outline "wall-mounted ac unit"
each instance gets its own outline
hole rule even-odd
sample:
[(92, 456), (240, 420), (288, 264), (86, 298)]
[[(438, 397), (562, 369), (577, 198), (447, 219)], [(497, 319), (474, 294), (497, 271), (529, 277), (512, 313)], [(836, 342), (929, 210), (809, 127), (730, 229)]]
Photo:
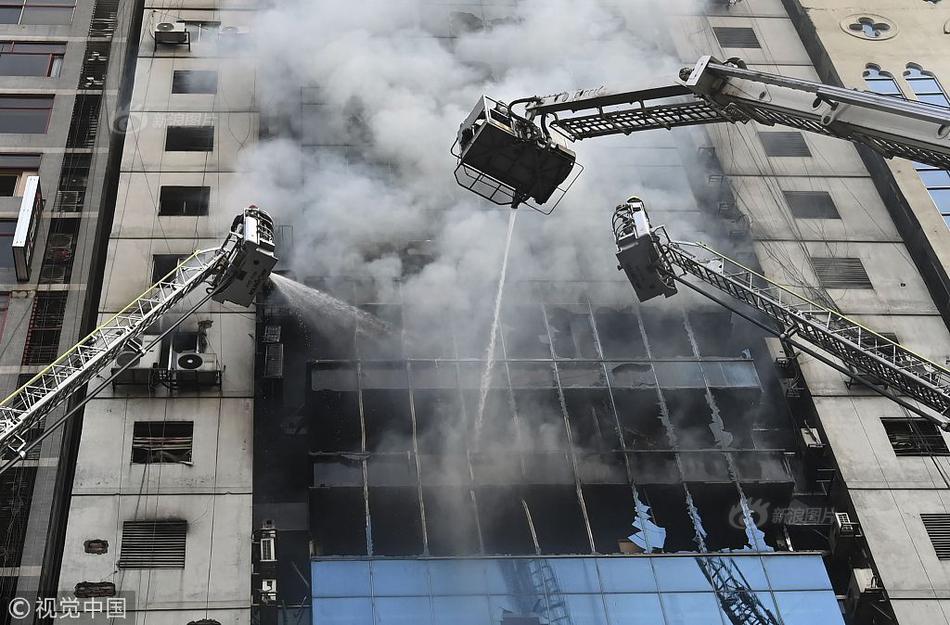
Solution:
[(161, 22), (156, 25), (154, 32), (154, 39), (157, 44), (178, 45), (188, 45), (190, 49), (190, 34), (183, 23)]
[(855, 568), (852, 572), (845, 600), (845, 611), (852, 618), (856, 618), (862, 611), (862, 605), (868, 600), (877, 600), (884, 590), (873, 570), (869, 568)]
[(248, 35), (250, 33), (250, 29), (246, 27), (236, 26), (222, 26), (219, 30), (219, 37), (229, 38), (230, 37), (239, 37)]
[(215, 386), (220, 385), (221, 375), (221, 368), (216, 354), (209, 352), (200, 352), (196, 349), (178, 351), (171, 349), (169, 356), (168, 369), (176, 386)]
[(153, 385), (158, 381), (156, 375), (160, 366), (160, 359), (161, 345), (157, 344), (142, 355), (141, 347), (152, 343), (158, 337), (145, 335), (140, 338), (130, 340), (116, 358), (112, 373), (117, 373), (119, 369), (129, 363), (129, 367), (118, 375), (113, 381), (113, 386), (120, 385)]
[(860, 525), (856, 522), (851, 520), (849, 514), (845, 512), (836, 512), (830, 530), (829, 541), (832, 552), (836, 551), (840, 547), (846, 549), (862, 536)]

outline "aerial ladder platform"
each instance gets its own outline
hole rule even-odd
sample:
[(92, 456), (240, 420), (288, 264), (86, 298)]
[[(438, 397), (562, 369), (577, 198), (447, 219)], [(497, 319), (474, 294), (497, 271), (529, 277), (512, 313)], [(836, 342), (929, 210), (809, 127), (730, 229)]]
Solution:
[[(235, 218), (230, 231), (219, 247), (196, 251), (122, 309), (107, 319), (75, 345), (0, 402), (0, 474), (17, 463), (35, 446), (124, 371), (136, 363), (135, 356), (144, 355), (208, 300), (249, 306), (276, 263), (273, 220), (266, 212), (253, 206), (246, 209)], [(203, 295), (159, 335), (146, 344), (142, 339), (147, 329), (170, 313), (192, 293), (200, 292), (204, 286)], [(47, 416), (72, 398), (80, 400), (54, 422), (44, 422)], [(111, 367), (110, 375), (94, 389), (83, 393), (88, 383)], [(124, 355), (124, 364), (112, 368), (120, 354)]]

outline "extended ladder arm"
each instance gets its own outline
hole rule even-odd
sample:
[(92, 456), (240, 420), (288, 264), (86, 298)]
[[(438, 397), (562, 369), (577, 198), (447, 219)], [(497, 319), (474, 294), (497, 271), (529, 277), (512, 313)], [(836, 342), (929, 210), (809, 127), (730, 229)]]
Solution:
[[(580, 169), (574, 154), (549, 128), (572, 140), (719, 122), (742, 123), (754, 121), (771, 126), (776, 124), (864, 144), (888, 158), (896, 156), (950, 170), (950, 110), (929, 104), (751, 70), (738, 59), (723, 63), (706, 55), (693, 67), (681, 70), (679, 83), (632, 91), (611, 92), (603, 88), (516, 100), (509, 105), (484, 96), (462, 123), (452, 153), (457, 157), (456, 180), (460, 185), (498, 204), (527, 204), (540, 211), (539, 205), (551, 202), (550, 212), (573, 182)], [(515, 104), (525, 106), (523, 116), (514, 110)]]
[(142, 352), (144, 347), (133, 341), (201, 285), (207, 285), (208, 293), (199, 304), (212, 297), (218, 301), (248, 302), (276, 262), (273, 252), (273, 227), (269, 216), (253, 207), (239, 216), (232, 231), (219, 248), (197, 251), (120, 311), (101, 324), (86, 337), (0, 402), (0, 464), (4, 470), (24, 456), (27, 449), (31, 447), (43, 418), (83, 388), (85, 384), (111, 365), (119, 353), (130, 348)]
[[(598, 90), (538, 98), (527, 105), (528, 118), (554, 116), (550, 125), (572, 140), (654, 129), (722, 122), (757, 122), (767, 125), (777, 124), (864, 144), (887, 157), (897, 156), (943, 168), (950, 168), (950, 110), (938, 106), (747, 69), (741, 61), (722, 63), (706, 55), (694, 67), (681, 70), (680, 83), (657, 88), (617, 93)], [(566, 112), (586, 112), (575, 116), (556, 116)]]
[[(774, 322), (775, 328), (767, 328), (798, 347), (803, 342), (839, 359), (853, 376), (910, 410), (935, 422), (943, 429), (950, 430), (950, 370), (863, 326), (850, 318), (813, 301), (700, 243), (689, 243), (670, 240), (663, 227), (651, 229), (640, 199), (632, 198), (618, 206), (614, 215), (614, 232), (618, 247), (617, 258), (642, 301), (661, 295), (669, 296), (676, 293), (676, 282), (693, 286), (683, 278), (688, 275), (756, 309)], [(894, 394), (891, 389), (919, 402), (926, 411)], [(708, 297), (716, 299), (704, 290), (693, 287)]]

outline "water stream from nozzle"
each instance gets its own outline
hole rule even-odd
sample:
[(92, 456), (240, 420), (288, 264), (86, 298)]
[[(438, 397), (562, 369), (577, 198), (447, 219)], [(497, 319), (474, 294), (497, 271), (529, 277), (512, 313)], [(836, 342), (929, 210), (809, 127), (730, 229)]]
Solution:
[(387, 334), (392, 330), (387, 324), (372, 314), (335, 297), (323, 291), (312, 288), (279, 274), (272, 273), (270, 277), (275, 287), (298, 314), (319, 314), (335, 322), (345, 326), (356, 320), (357, 332), (367, 335), (377, 337)]
[(510, 249), (517, 211), (511, 210), (509, 218), (501, 269), (496, 295), (488, 345), (485, 354), (485, 363), (480, 382), (480, 392), (474, 430), (474, 443), (473, 447), (477, 448), (479, 443), (487, 397), (490, 386), (495, 359), (494, 355), (500, 323), (500, 316), (504, 287), (506, 280)]

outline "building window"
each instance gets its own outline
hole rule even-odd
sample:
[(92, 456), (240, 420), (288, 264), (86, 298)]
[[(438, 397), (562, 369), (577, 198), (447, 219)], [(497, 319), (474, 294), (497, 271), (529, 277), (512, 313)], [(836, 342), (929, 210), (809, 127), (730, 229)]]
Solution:
[(190, 32), (190, 40), (192, 44), (207, 40), (211, 37), (216, 38), (220, 28), (220, 22), (214, 21), (186, 20), (178, 20), (178, 23), (184, 24), (186, 31)]
[(68, 293), (64, 291), (41, 291), (36, 293), (34, 304), (30, 319), (22, 361), (22, 365), (38, 365), (51, 363), (57, 358), (60, 337), (65, 313)]
[(903, 419), (882, 419), (882, 423), (892, 446), (897, 456), (941, 456), (950, 455), (950, 451), (940, 431), (935, 424), (928, 420), (920, 418), (907, 418)]
[(184, 568), (185, 560), (185, 544), (188, 524), (183, 520), (164, 520), (162, 521), (127, 521), (123, 523), (119, 559), (116, 566), (121, 569)]
[(946, 560), (950, 559), (950, 514), (938, 513), (936, 514), (921, 514), (921, 518), (939, 560)]
[(869, 39), (878, 39), (887, 34), (892, 29), (888, 23), (864, 16), (859, 18), (854, 22), (849, 25), (849, 29), (853, 32)]
[(166, 130), (166, 151), (201, 151), (208, 152), (214, 149), (214, 126), (169, 126)]
[(823, 288), (836, 289), (872, 289), (873, 286), (860, 259), (856, 258), (836, 257), (812, 257), (812, 263), (817, 275), (818, 281)]
[(0, 220), (0, 268), (7, 269), (13, 269), (15, 265), (12, 245), (14, 233), (16, 228), (16, 220), (8, 219)]
[(198, 70), (175, 70), (173, 74), (172, 89), (172, 94), (213, 94), (217, 93), (218, 74), (216, 71)]
[(137, 464), (162, 463), (192, 463), (193, 422), (179, 421), (147, 421), (134, 423), (131, 462)]
[(75, 0), (0, 0), (0, 24), (62, 25), (71, 23), (75, 4)]
[(761, 47), (753, 29), (749, 27), (712, 27), (719, 44), (723, 48), (759, 48)]
[(186, 256), (175, 254), (158, 254), (153, 256), (153, 269), (151, 282), (154, 284), (174, 270)]
[(37, 175), (42, 155), (28, 154), (0, 154), (0, 197), (17, 197), (21, 196), (28, 176)]
[(0, 75), (9, 76), (26, 76), (59, 77), (66, 48), (66, 43), (11, 42), (0, 42)]
[(784, 190), (783, 194), (794, 217), (801, 219), (840, 219), (837, 209), (829, 193), (825, 191), (790, 191)]
[(46, 133), (53, 104), (53, 96), (19, 96), (2, 95), (0, 99), (0, 133), (16, 133), (39, 134)]
[(881, 70), (879, 66), (872, 64), (867, 64), (863, 73), (863, 77), (869, 90), (880, 95), (887, 95), (904, 97), (900, 87), (892, 74)]
[(758, 134), (767, 155), (771, 157), (810, 157), (811, 153), (805, 140), (802, 134), (798, 132), (779, 131), (781, 132), (759, 132)]
[(210, 193), (210, 187), (204, 186), (162, 186), (160, 190), (159, 215), (166, 216), (199, 216), (208, 214)]
[(904, 73), (904, 78), (911, 88), (917, 100), (945, 108), (950, 107), (950, 101), (947, 96), (940, 83), (931, 72), (925, 71), (919, 66), (914, 64), (908, 64)]
[[(915, 64), (908, 64), (904, 73), (904, 78), (911, 88), (915, 98), (919, 101), (944, 108), (950, 108), (950, 100), (936, 77), (930, 72)], [(922, 163), (915, 163), (914, 167), (928, 191), (937, 209), (943, 217), (945, 222), (950, 228), (950, 172)]]

